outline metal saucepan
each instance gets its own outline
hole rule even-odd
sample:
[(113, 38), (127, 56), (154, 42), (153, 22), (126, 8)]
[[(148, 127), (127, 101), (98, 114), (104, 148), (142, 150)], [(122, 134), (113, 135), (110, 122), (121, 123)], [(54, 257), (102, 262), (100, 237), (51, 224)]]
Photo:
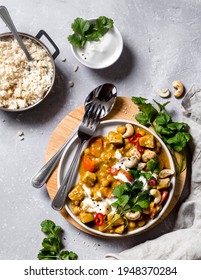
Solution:
[[(59, 55), (60, 51), (56, 44), (54, 42), (44, 30), (40, 30), (36, 36), (35, 37), (29, 34), (19, 32), (20, 37), (24, 37), (32, 40), (36, 43), (40, 45), (43, 49), (45, 49), (49, 56), (50, 57), (53, 69), (53, 75), (51, 85), (42, 99), (41, 99), (35, 103), (27, 107), (18, 109), (9, 109), (4, 107), (0, 107), (1, 110), (12, 112), (19, 112), (24, 111), (30, 109), (34, 107), (44, 100), (47, 96), (51, 90), (53, 86), (55, 79), (56, 70), (55, 65), (55, 61), (54, 61), (58, 55)], [(47, 37), (46, 38), (51, 44), (54, 48), (54, 53), (52, 54), (48, 48), (40, 39), (43, 36)], [(9, 32), (7, 33), (0, 34), (0, 40), (3, 39), (5, 39), (9, 37), (13, 38), (13, 37), (12, 33)]]

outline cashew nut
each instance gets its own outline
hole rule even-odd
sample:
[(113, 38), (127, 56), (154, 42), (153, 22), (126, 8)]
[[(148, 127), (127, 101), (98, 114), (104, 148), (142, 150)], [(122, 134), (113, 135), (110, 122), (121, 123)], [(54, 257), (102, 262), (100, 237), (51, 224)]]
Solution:
[(159, 174), (159, 178), (165, 178), (170, 176), (174, 174), (174, 171), (170, 169), (164, 169), (160, 171)]
[(175, 91), (174, 95), (176, 98), (182, 97), (181, 96), (184, 92), (184, 87), (182, 83), (179, 81), (177, 80), (173, 82), (172, 85), (176, 90), (176, 93)]
[(133, 125), (129, 124), (124, 125), (126, 126), (126, 131), (123, 135), (123, 138), (127, 138), (131, 137), (134, 133), (134, 129)]
[(140, 162), (139, 164), (138, 162), (138, 168), (139, 170), (143, 170), (146, 166), (146, 163), (144, 163)]
[(161, 201), (161, 194), (159, 190), (155, 189), (151, 189), (150, 191), (150, 195), (152, 195), (155, 199), (154, 198), (154, 203), (157, 204)]
[(132, 168), (136, 166), (137, 166), (137, 165), (139, 161), (136, 157), (132, 156), (133, 157), (128, 157), (124, 158), (123, 162), (124, 160), (124, 166), (127, 168)]
[(138, 160), (139, 162), (141, 158), (141, 153), (138, 151), (136, 146), (132, 147), (128, 152), (128, 155), (136, 157)]
[(159, 89), (158, 88), (158, 92), (157, 90), (159, 96), (163, 98), (169, 97), (170, 95), (170, 90), (167, 88), (163, 90)]
[(155, 158), (157, 156), (156, 153), (156, 152), (149, 150), (145, 150), (144, 154), (142, 156), (142, 160), (143, 162), (147, 162), (151, 159)]
[(137, 220), (141, 217), (141, 212), (137, 211), (139, 212), (128, 212), (125, 214), (126, 218), (132, 221)]

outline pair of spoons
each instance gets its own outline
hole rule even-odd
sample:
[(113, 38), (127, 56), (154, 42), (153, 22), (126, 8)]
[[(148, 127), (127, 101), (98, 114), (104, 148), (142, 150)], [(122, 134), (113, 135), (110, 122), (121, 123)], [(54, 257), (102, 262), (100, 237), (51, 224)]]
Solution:
[[(89, 106), (93, 106), (93, 104), (98, 103), (102, 105), (103, 109), (101, 112), (100, 119), (101, 119), (108, 115), (111, 111), (115, 103), (117, 95), (117, 90), (116, 88), (113, 84), (107, 83), (99, 86), (90, 92), (90, 93), (85, 100), (84, 105), (85, 110), (86, 112), (89, 107)], [(77, 133), (77, 129), (71, 136), (47, 163), (33, 176), (31, 181), (32, 185), (36, 188), (39, 188), (43, 186), (46, 182), (52, 173), (55, 167), (68, 144), (74, 137)], [(65, 205), (61, 204), (59, 208), (61, 208)]]

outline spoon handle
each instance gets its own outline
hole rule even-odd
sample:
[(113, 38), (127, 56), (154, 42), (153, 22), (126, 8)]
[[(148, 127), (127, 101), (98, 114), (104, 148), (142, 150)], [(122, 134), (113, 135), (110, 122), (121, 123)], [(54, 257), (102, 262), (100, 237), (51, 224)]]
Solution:
[(77, 149), (75, 153), (73, 161), (72, 161), (70, 166), (54, 198), (51, 205), (53, 209), (58, 211), (62, 209), (65, 204), (68, 192), (73, 180), (77, 165), (79, 161), (79, 157), (83, 146), (86, 141), (85, 140), (83, 141), (81, 140), (78, 145)]
[(6, 7), (4, 6), (0, 6), (0, 15), (5, 23), (12, 33), (18, 42), (18, 43), (24, 52), (28, 60), (28, 61), (32, 61), (32, 58), (23, 42), (19, 35), (13, 22)]
[(32, 177), (31, 182), (33, 187), (38, 188), (42, 187), (46, 182), (50, 176), (59, 160), (65, 148), (68, 144), (74, 137), (77, 133), (77, 129), (76, 129), (73, 134), (69, 137), (63, 145), (43, 167)]

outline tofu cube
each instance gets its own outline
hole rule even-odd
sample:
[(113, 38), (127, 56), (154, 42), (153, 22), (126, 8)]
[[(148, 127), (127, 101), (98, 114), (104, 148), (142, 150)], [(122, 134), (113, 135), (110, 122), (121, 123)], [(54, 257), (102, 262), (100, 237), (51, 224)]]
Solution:
[(87, 170), (83, 176), (82, 181), (87, 184), (87, 185), (92, 186), (96, 180), (96, 174), (92, 172), (88, 171)]
[(146, 135), (140, 138), (139, 141), (140, 146), (141, 146), (149, 148), (153, 148), (155, 147), (155, 143), (154, 136), (151, 134), (147, 134), (149, 135)]
[(81, 222), (84, 223), (88, 223), (92, 221), (94, 221), (94, 217), (92, 213), (81, 212), (79, 216)]
[(122, 145), (123, 143), (123, 137), (121, 133), (118, 133), (114, 131), (110, 131), (108, 134), (108, 138), (110, 143), (116, 145)]
[(80, 201), (84, 199), (85, 195), (85, 193), (83, 189), (80, 185), (77, 185), (76, 187), (72, 189), (72, 190), (68, 195), (69, 198), (73, 201)]

